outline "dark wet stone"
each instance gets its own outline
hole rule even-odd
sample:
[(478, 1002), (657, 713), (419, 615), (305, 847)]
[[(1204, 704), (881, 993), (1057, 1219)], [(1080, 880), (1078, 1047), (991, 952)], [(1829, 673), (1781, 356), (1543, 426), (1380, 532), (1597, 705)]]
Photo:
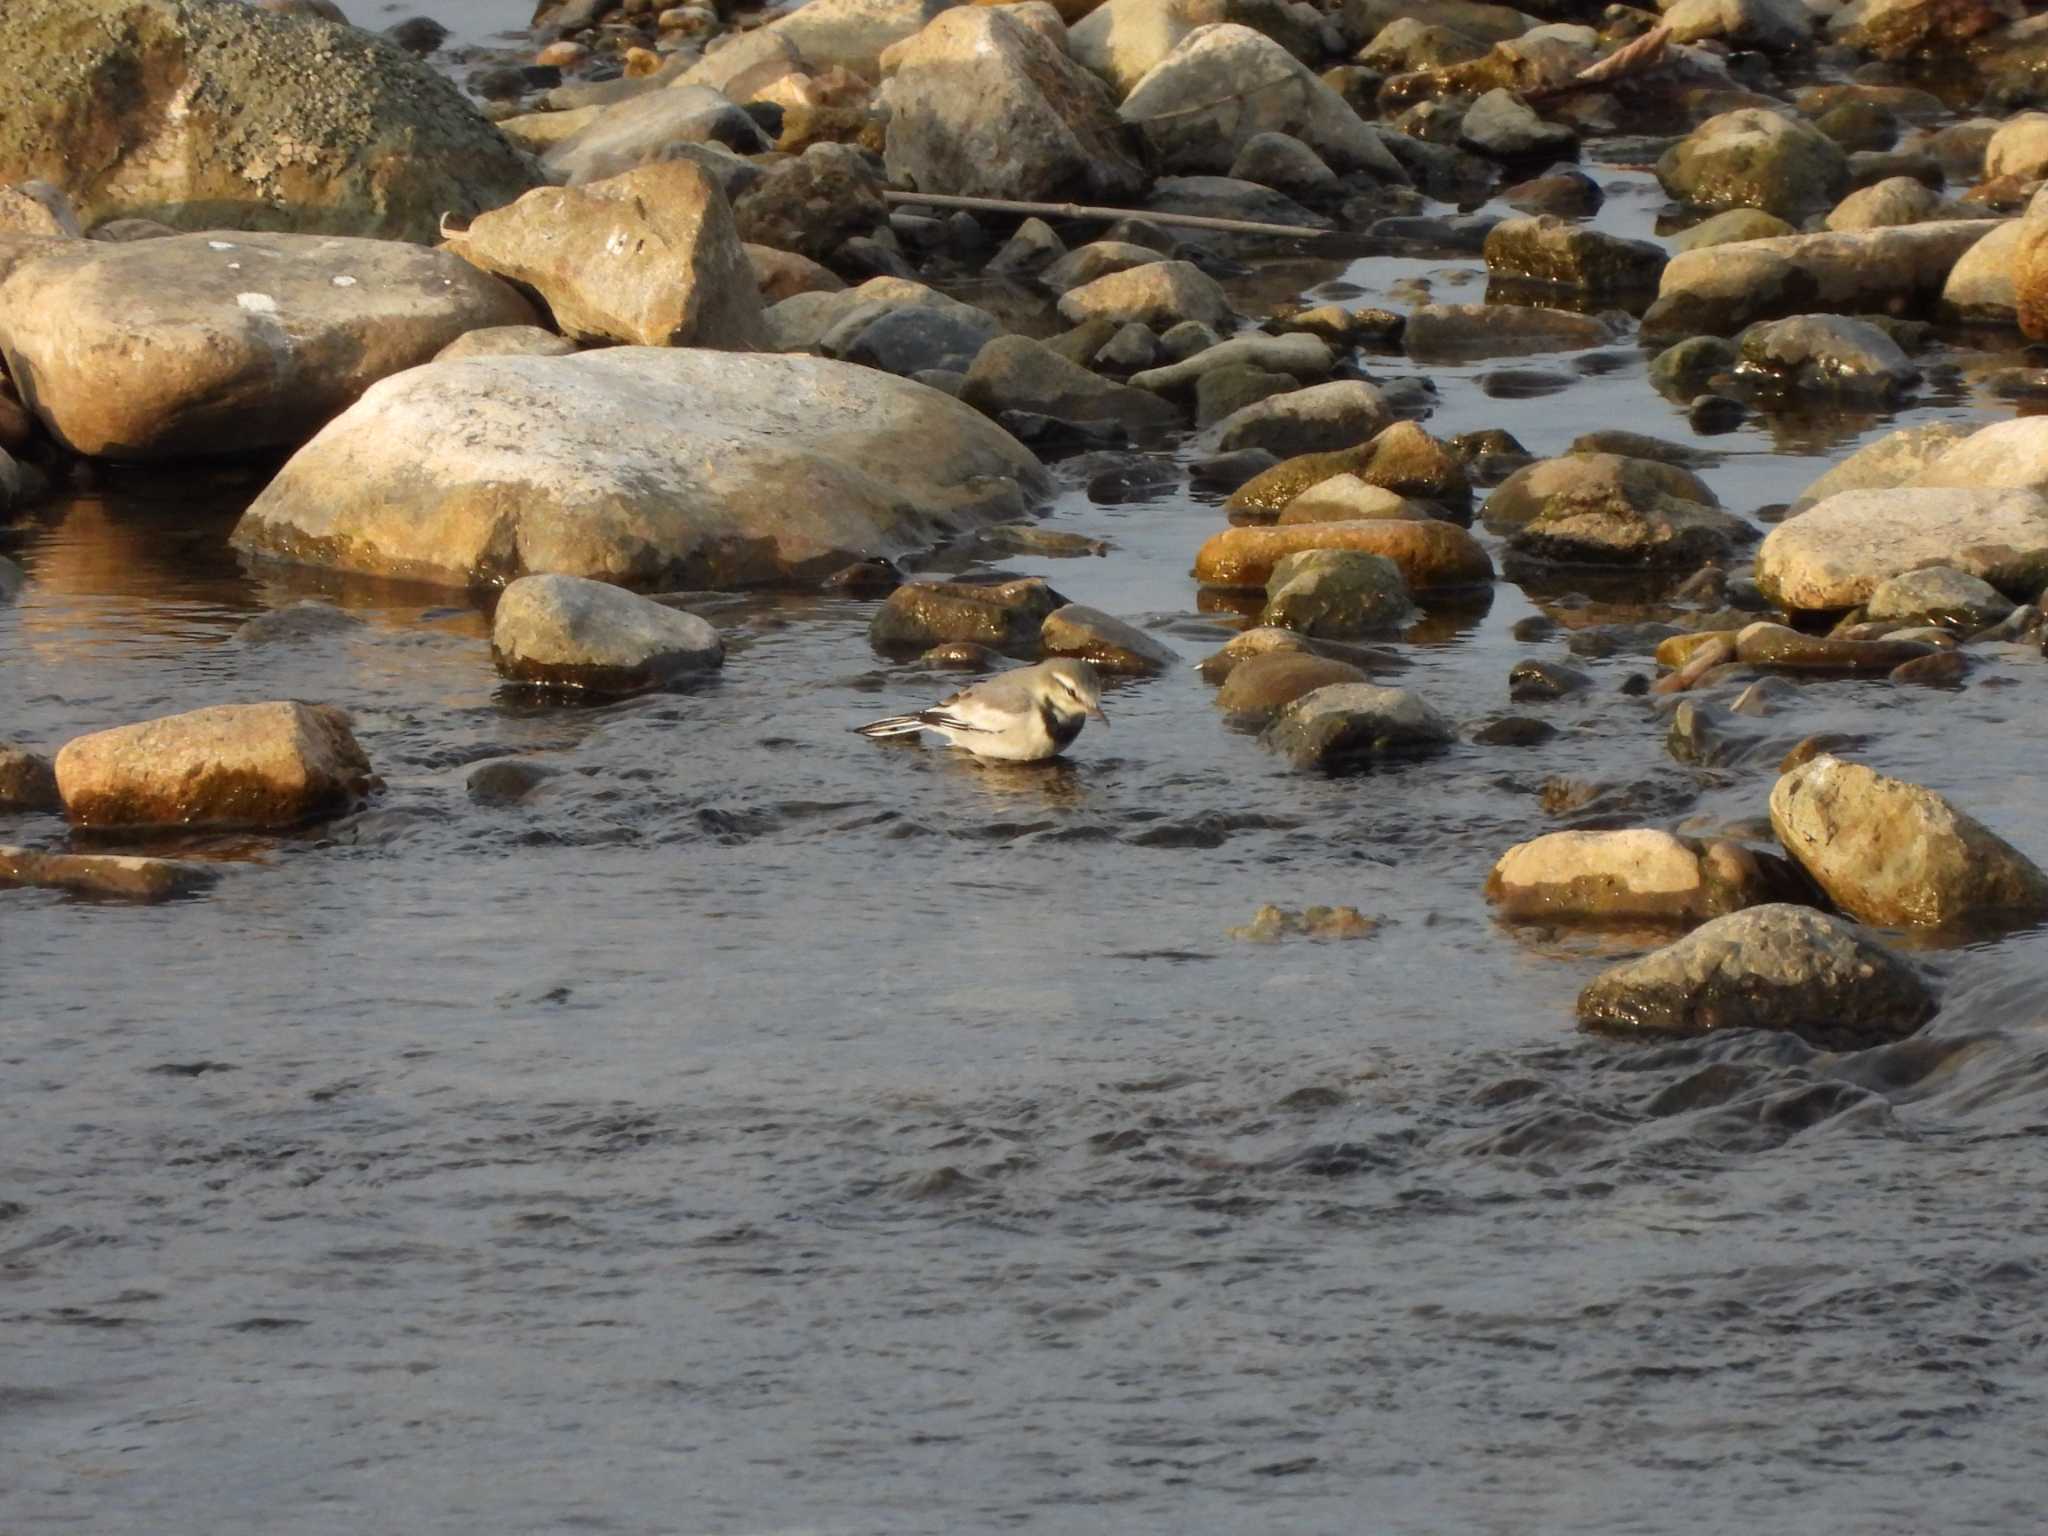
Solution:
[(1584, 217), (1598, 211), (1605, 197), (1594, 178), (1575, 168), (1560, 168), (1508, 187), (1498, 194), (1500, 200), (1520, 212), (1528, 214), (1548, 214), (1566, 217)]
[(1554, 662), (1532, 659), (1517, 663), (1511, 670), (1509, 677), (1510, 698), (1520, 702), (1558, 699), (1589, 688), (1593, 679), (1576, 669)]
[(1699, 393), (1709, 380), (1732, 369), (1740, 356), (1733, 341), (1717, 336), (1696, 336), (1675, 343), (1657, 355), (1649, 366), (1649, 381), (1666, 398), (1685, 400)]
[(62, 808), (53, 766), (48, 759), (20, 747), (0, 742), (0, 814), (23, 812), (59, 812)]
[(1511, 637), (1527, 644), (1550, 638), (1558, 632), (1561, 626), (1555, 619), (1545, 615), (1534, 615), (1517, 621), (1510, 629)]
[(1901, 664), (1887, 675), (1894, 684), (1946, 688), (1958, 688), (1965, 681), (1969, 668), (1968, 660), (1960, 650), (1941, 651)]
[(1847, 673), (1885, 672), (1932, 654), (1934, 648), (1925, 642), (1902, 640), (1857, 640), (1807, 634), (1783, 625), (1755, 623), (1742, 630), (1737, 641), (1737, 660), (1750, 665), (1786, 670)]
[(899, 375), (940, 368), (963, 372), (969, 370), (983, 347), (998, 334), (998, 323), (993, 316), (967, 306), (943, 309), (921, 305), (909, 305), (890, 310), (869, 323), (839, 352), (844, 361)]
[(449, 35), (448, 29), (438, 21), (425, 16), (414, 16), (385, 28), (384, 35), (401, 48), (416, 55), (425, 56), (439, 50)]
[(1454, 742), (1456, 736), (1450, 724), (1414, 692), (1365, 684), (1343, 683), (1320, 688), (1298, 699), (1278, 715), (1260, 736), (1263, 746), (1287, 757), (1296, 769), (1328, 773), (1440, 751)]
[(876, 557), (850, 564), (831, 574), (820, 585), (823, 590), (848, 597), (863, 598), (885, 597), (903, 584), (902, 574), (892, 562), (884, 558)]
[(992, 671), (1008, 665), (1009, 661), (991, 648), (969, 641), (951, 641), (931, 648), (916, 658), (921, 665), (952, 670), (969, 670)]
[(1488, 398), (1514, 400), (1539, 398), (1558, 393), (1579, 383), (1579, 376), (1567, 370), (1530, 368), (1493, 369), (1475, 377), (1480, 389)]
[(1652, 461), (1689, 469), (1708, 468), (1723, 462), (1726, 455), (1712, 450), (1706, 450), (1625, 429), (1602, 429), (1582, 434), (1571, 443), (1567, 453), (1605, 453)]
[(488, 761), (475, 766), (466, 777), (466, 789), (470, 798), (480, 804), (498, 806), (517, 804), (525, 800), (546, 780), (555, 776), (558, 770), (551, 766), (523, 758), (507, 758)]
[(1748, 407), (1738, 400), (1720, 394), (1700, 394), (1689, 404), (1687, 415), (1689, 424), (1697, 431), (1705, 435), (1715, 435), (1736, 430), (1749, 415)]
[(1621, 654), (1647, 655), (1653, 653), (1661, 642), (1680, 631), (1677, 626), (1659, 621), (1641, 621), (1585, 627), (1575, 630), (1566, 638), (1567, 649), (1575, 656), (1590, 659), (1599, 659)]
[(294, 642), (361, 630), (365, 623), (355, 616), (329, 604), (308, 600), (252, 617), (236, 630), (233, 638), (246, 645), (257, 645)]
[(1367, 232), (1375, 238), (1413, 243), (1451, 254), (1479, 255), (1483, 252), (1488, 234), (1502, 220), (1496, 215), (1471, 214), (1467, 215), (1395, 217), (1377, 220)]
[(1525, 748), (1544, 744), (1559, 735), (1557, 728), (1547, 722), (1529, 717), (1509, 716), (1489, 722), (1473, 733), (1471, 739), (1475, 745)]
[(1189, 466), (1190, 484), (1196, 490), (1228, 495), (1280, 462), (1278, 457), (1266, 449), (1252, 448), (1214, 455), (1195, 461)]
[(1017, 440), (1031, 447), (1043, 458), (1101, 448), (1127, 445), (1130, 440), (1129, 432), (1116, 421), (1078, 421), (1026, 411), (1001, 411), (994, 419)]
[(1155, 500), (1176, 490), (1180, 483), (1180, 474), (1175, 465), (1167, 460), (1141, 459), (1124, 466), (1099, 472), (1087, 481), (1086, 492), (1090, 501), (1098, 505), (1118, 505)]
[(1733, 1029), (1781, 1030), (1831, 1049), (1853, 1048), (1904, 1038), (1925, 1023), (1937, 1011), (1937, 999), (1909, 962), (1877, 943), (1865, 930), (1803, 906), (1775, 902), (1716, 919), (1666, 948), (1603, 972), (1579, 997), (1578, 1018), (1585, 1029), (1636, 1037), (1688, 1036)]
[(1092, 607), (1071, 603), (1049, 614), (1041, 627), (1041, 650), (1047, 656), (1078, 657), (1091, 662), (1102, 674), (1116, 676), (1154, 676), (1177, 665), (1180, 658), (1173, 650), (1135, 626)]
[(1041, 580), (1031, 578), (990, 585), (915, 582), (898, 588), (883, 604), (870, 624), (870, 643), (884, 653), (922, 652), (941, 641), (969, 640), (1020, 658), (1036, 658), (1044, 621), (1066, 601)]
[(1369, 681), (1366, 673), (1350, 663), (1300, 650), (1274, 650), (1238, 661), (1223, 680), (1216, 698), (1217, 706), (1230, 718), (1241, 723), (1262, 725), (1295, 700), (1323, 687), (1341, 683)]
[(1289, 374), (1273, 372), (1246, 363), (1210, 369), (1202, 373), (1195, 382), (1196, 424), (1199, 429), (1212, 426), (1242, 409), (1274, 396), (1290, 393), (1299, 388), (1299, 381)]

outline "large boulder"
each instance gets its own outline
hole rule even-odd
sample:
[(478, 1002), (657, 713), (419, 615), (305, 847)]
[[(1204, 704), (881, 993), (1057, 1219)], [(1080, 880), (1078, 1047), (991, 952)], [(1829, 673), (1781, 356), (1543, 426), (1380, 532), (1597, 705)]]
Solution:
[(76, 738), (57, 753), (55, 772), (66, 813), (75, 824), (98, 828), (193, 826), (226, 827), (283, 827), (346, 809), (372, 787), (371, 769), (341, 710), (296, 701), (210, 707)]
[(129, 243), (68, 242), (17, 266), (0, 286), (0, 350), (23, 397), (61, 441), (80, 453), (121, 459), (158, 460), (255, 453), (299, 444), (381, 378), (427, 361), (454, 339), (477, 328), (534, 323), (533, 310), (513, 289), (449, 253), (397, 242), (306, 235), (229, 233), (173, 236)]
[(627, 694), (707, 672), (722, 664), (725, 649), (716, 629), (707, 620), (607, 583), (561, 574), (540, 574), (514, 580), (501, 594), (493, 616), (492, 651), (499, 672), (519, 682), (605, 694)]
[(1720, 504), (1712, 491), (1698, 476), (1680, 466), (1618, 454), (1575, 452), (1523, 466), (1494, 489), (1481, 508), (1481, 519), (1491, 532), (1511, 535), (1543, 516), (1573, 513), (1625, 513), (1648, 510), (1668, 498), (1715, 508)]
[(1162, 171), (1226, 174), (1246, 142), (1259, 133), (1282, 133), (1304, 142), (1338, 173), (1367, 172), (1387, 182), (1406, 184), (1408, 177), (1376, 132), (1316, 74), (1272, 40), (1244, 26), (1223, 23), (1196, 28), (1138, 82), (1122, 103), (1119, 116), (1141, 134)]
[(1656, 170), (1665, 192), (1688, 203), (1712, 207), (1744, 206), (1758, 208), (1791, 219), (1832, 207), (1850, 187), (1846, 153), (1836, 144), (1806, 122), (1762, 108), (1744, 108), (1708, 119), (1662, 157)]
[(1912, 483), (1948, 450), (1972, 435), (1969, 426), (1954, 422), (1930, 422), (1896, 430), (1874, 441), (1838, 463), (1806, 487), (1795, 503), (1795, 508), (1806, 508), (1839, 492), (1851, 490), (1888, 489)]
[(1511, 919), (1608, 923), (1657, 922), (1699, 923), (1781, 897), (1784, 876), (1740, 844), (1720, 839), (1705, 841), (1648, 828), (1554, 832), (1511, 847), (1495, 864), (1486, 883), (1485, 897)]
[(463, 586), (551, 570), (629, 584), (738, 585), (813, 579), (864, 557), (903, 555), (982, 522), (1014, 517), (1050, 484), (1033, 455), (998, 427), (934, 389), (853, 365), (805, 357), (655, 348), (618, 348), (558, 358), (511, 357), (433, 364), (384, 381), (299, 452), (254, 502), (234, 532), (235, 546), (253, 555)]
[(454, 246), (459, 253), (484, 271), (529, 286), (546, 300), (562, 333), (580, 341), (615, 341), (647, 346), (760, 347), (767, 341), (758, 288), (726, 199), (708, 173), (686, 161), (665, 161), (580, 187), (536, 189), (506, 208), (479, 216)]
[(2034, 340), (2048, 340), (2048, 218), (2030, 217), (2019, 222), (2020, 233), (2011, 237), (2011, 275), (2015, 320), (2024, 334)]
[(1839, 315), (1813, 314), (1756, 323), (1738, 337), (1739, 374), (1752, 384), (1777, 393), (1880, 402), (1904, 392), (1919, 381), (1921, 375), (1889, 333), (1870, 322)]
[(496, 131), (449, 81), (422, 62), (366, 32), (311, 19), (274, 15), (224, 0), (6, 0), (0, 18), (0, 186), (39, 177), (63, 188), (86, 226), (124, 217), (150, 218), (187, 229), (263, 229), (432, 241), (443, 214), (462, 219), (509, 201), (541, 181), (537, 165)]
[(1884, 926), (1923, 926), (2029, 924), (2048, 916), (2048, 875), (2018, 850), (1932, 790), (1823, 754), (1781, 776), (1770, 797), (1771, 823), (1783, 845), (1838, 907), (1856, 919)]
[(1941, 449), (1910, 482), (1915, 486), (1984, 489), (2024, 488), (2048, 492), (2048, 417), (2024, 416), (1982, 427)]
[[(897, 44), (916, 36), (955, 0), (808, 0), (760, 30), (774, 44), (792, 52), (817, 72), (838, 66), (872, 81), (882, 75), (882, 55)], [(718, 59), (723, 48), (707, 56), (707, 64)], [(679, 85), (692, 78), (685, 74)]]
[(1862, 231), (1829, 231), (1719, 245), (1679, 254), (1663, 269), (1657, 300), (1643, 316), (1642, 329), (1647, 336), (1730, 335), (1755, 321), (1811, 313), (1910, 313), (1931, 310), (1956, 264), (1980, 240), (1999, 227), (1998, 220), (1943, 220)]
[(1858, 1048), (1908, 1036), (1936, 1013), (1937, 1001), (1913, 967), (1856, 927), (1805, 906), (1776, 903), (1757, 906), (1711, 921), (1671, 945), (1603, 972), (1579, 996), (1577, 1011), (1581, 1026), (1598, 1032), (1643, 1038), (1683, 1037), (1739, 1029), (1786, 1031), (1828, 1048)]
[(768, 166), (759, 181), (734, 196), (734, 212), (741, 239), (824, 262), (831, 259), (848, 238), (865, 233), (886, 221), (888, 214), (882, 183), (867, 154), (850, 145), (826, 142), (809, 145), (801, 155), (784, 158)]
[(890, 111), (884, 159), (892, 179), (924, 192), (1041, 201), (1075, 194), (1095, 202), (1124, 200), (1142, 190), (1146, 177), (1127, 149), (1107, 88), (1045, 37), (996, 10), (963, 6), (940, 15), (906, 48), (882, 95)]
[(2030, 489), (1902, 488), (1842, 491), (1779, 524), (1765, 538), (1756, 556), (1756, 580), (1766, 596), (1786, 609), (1823, 612), (1848, 609), (1866, 601), (1884, 580), (1923, 565), (1947, 564), (2022, 596), (2037, 594), (2048, 575), (2048, 496)]

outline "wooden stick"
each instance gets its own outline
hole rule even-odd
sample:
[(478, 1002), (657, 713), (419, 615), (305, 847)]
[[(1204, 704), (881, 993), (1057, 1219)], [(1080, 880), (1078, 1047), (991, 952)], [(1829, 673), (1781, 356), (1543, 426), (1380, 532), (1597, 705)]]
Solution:
[(1260, 235), (1291, 239), (1323, 238), (1346, 233), (1342, 231), (1155, 211), (1074, 204), (1059, 204), (964, 196), (885, 190), (882, 197), (894, 205), (912, 204), (936, 208), (1020, 214), (1059, 219), (1113, 221), (1125, 218), (1140, 218), (1163, 226), (1195, 228), (1235, 234)]

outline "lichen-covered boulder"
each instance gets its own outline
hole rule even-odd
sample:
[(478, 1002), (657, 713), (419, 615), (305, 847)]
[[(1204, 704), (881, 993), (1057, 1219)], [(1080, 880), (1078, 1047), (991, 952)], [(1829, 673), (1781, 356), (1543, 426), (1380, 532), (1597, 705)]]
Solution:
[(462, 220), (509, 201), (540, 182), (538, 167), (482, 117), (454, 85), (421, 61), (365, 32), (315, 19), (275, 15), (223, 0), (5, 0), (0, 18), (0, 186), (39, 177), (63, 189), (87, 227), (112, 219), (143, 216), (186, 229), (256, 229), (432, 241), (444, 213)]

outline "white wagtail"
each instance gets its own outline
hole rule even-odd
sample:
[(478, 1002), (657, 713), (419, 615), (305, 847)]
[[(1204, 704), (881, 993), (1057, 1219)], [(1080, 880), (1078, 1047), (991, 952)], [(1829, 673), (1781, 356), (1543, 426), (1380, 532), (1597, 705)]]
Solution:
[(1061, 658), (1008, 672), (952, 694), (932, 708), (910, 714), (886, 717), (855, 728), (859, 733), (875, 739), (929, 730), (945, 737), (949, 743), (984, 758), (1022, 762), (1053, 758), (1075, 740), (1088, 717), (1108, 723), (1100, 707), (1100, 679), (1094, 667), (1085, 660)]

